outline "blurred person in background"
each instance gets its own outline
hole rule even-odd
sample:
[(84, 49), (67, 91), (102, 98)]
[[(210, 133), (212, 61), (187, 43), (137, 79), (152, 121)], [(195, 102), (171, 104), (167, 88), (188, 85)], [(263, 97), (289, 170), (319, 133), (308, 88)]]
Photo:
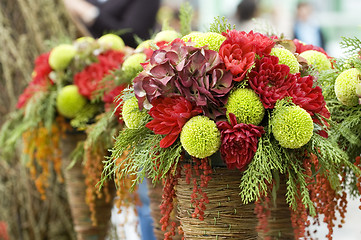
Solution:
[(259, 0), (243, 0), (238, 4), (237, 8), (237, 12), (236, 13), (238, 22), (236, 25), (239, 30), (249, 32), (249, 31), (254, 29), (254, 21), (253, 21), (258, 15), (258, 10)]
[(300, 2), (297, 6), (297, 10), (295, 23), (293, 29), (295, 38), (307, 44), (311, 44), (320, 47), (325, 48), (325, 42), (323, 34), (320, 27), (317, 22), (313, 17), (312, 13), (313, 9), (311, 4), (307, 2)]
[(156, 19), (156, 15), (160, 6), (160, 0), (63, 0), (66, 7), (72, 16), (74, 18), (85, 25), (88, 30), (93, 37), (98, 38), (104, 34), (112, 32), (118, 34), (124, 41), (126, 45), (134, 48), (138, 45), (134, 38), (134, 34), (142, 39), (148, 39), (155, 26)]

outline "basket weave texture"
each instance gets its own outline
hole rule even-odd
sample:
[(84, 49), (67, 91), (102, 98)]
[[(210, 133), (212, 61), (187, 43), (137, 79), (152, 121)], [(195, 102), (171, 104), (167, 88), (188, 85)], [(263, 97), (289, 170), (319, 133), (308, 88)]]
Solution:
[(79, 141), (84, 140), (86, 136), (82, 133), (72, 133), (67, 135), (62, 141), (62, 151), (63, 155), (62, 162), (64, 169), (64, 175), (69, 204), (70, 206), (75, 230), (78, 240), (101, 240), (105, 239), (108, 232), (110, 218), (113, 205), (112, 201), (108, 202), (105, 200), (104, 193), (102, 198), (96, 199), (95, 204), (97, 225), (93, 225), (91, 219), (91, 213), (85, 199), (86, 193), (85, 177), (82, 171), (83, 171), (82, 163), (79, 160), (71, 169), (65, 169), (70, 163), (70, 154), (74, 149)]
[(209, 203), (206, 204), (206, 208), (203, 222), (197, 218), (192, 218), (191, 214), (194, 210), (191, 203), (191, 195), (193, 192), (193, 188), (192, 184), (187, 184), (183, 173), (177, 188), (177, 196), (179, 217), (185, 238), (190, 240), (195, 239), (236, 239), (253, 240), (260, 239), (256, 230), (258, 220), (254, 212), (254, 204), (243, 204), (239, 195), (239, 184), (241, 177), (240, 171), (236, 170), (231, 170), (223, 168), (213, 168), (212, 178), (209, 182), (207, 187), (202, 189), (208, 195)]

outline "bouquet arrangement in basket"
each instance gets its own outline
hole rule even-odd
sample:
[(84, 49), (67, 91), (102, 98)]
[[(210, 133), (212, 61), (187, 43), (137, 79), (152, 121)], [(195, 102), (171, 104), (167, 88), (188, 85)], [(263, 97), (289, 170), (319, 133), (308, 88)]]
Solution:
[[(212, 172), (212, 159), (220, 155), (224, 165), (231, 169), (238, 169), (241, 177), (239, 194), (244, 204), (272, 198), (271, 192), (275, 192), (281, 176), (285, 179), (287, 187), (285, 198), (293, 213), (292, 221), (297, 237), (305, 235), (308, 214), (313, 215), (329, 211), (336, 212), (337, 206), (322, 206), (315, 204), (322, 190), (329, 190), (336, 194), (341, 185), (339, 174), (344, 166), (357, 171), (356, 167), (348, 161), (347, 156), (328, 135), (330, 126), (330, 113), (326, 105), (321, 87), (317, 83), (318, 73), (332, 67), (330, 59), (323, 50), (297, 41), (287, 40), (253, 31), (247, 32), (234, 30), (225, 22), (218, 18), (207, 33), (192, 32), (159, 47), (152, 54), (149, 60), (143, 66), (144, 70), (135, 77), (131, 88), (124, 91), (122, 98), (122, 118), (126, 126), (118, 135), (110, 158), (105, 162), (103, 182), (109, 177), (120, 171), (122, 176), (135, 175), (134, 185), (147, 176), (155, 182), (162, 180), (164, 185), (161, 209), (163, 216), (161, 220), (164, 231), (169, 224), (169, 216), (173, 208), (173, 200), (176, 195), (175, 187), (181, 174), (185, 174), (188, 182), (194, 186), (192, 197), (192, 217), (203, 220), (208, 199), (202, 188), (206, 188)], [(127, 151), (122, 170), (113, 162)], [(172, 222), (170, 231), (165, 234), (165, 239), (170, 239), (175, 233), (176, 226)], [(200, 182), (191, 179), (193, 172), (200, 176)], [(314, 185), (316, 177), (322, 186)], [(327, 198), (319, 201), (327, 205)], [(258, 215), (264, 216), (262, 207)], [(334, 219), (330, 216), (330, 227)]]
[[(120, 111), (113, 112), (116, 104), (114, 100), (131, 81), (132, 68), (127, 67), (127, 59), (132, 56), (133, 50), (125, 46), (121, 38), (113, 34), (107, 34), (98, 39), (87, 37), (78, 39), (71, 44), (61, 44), (53, 48), (48, 52), (41, 55), (36, 59), (31, 81), (19, 98), (17, 105), (17, 110), (10, 115), (8, 120), (3, 126), (0, 136), (0, 144), (4, 153), (12, 153), (18, 141), (22, 136), (25, 161), (35, 182), (36, 186), (44, 199), (46, 195), (47, 184), (52, 175), (53, 169), (57, 174), (58, 180), (62, 182), (62, 150), (60, 143), (66, 134), (74, 134), (81, 133), (86, 136), (77, 146), (71, 156), (73, 160), (69, 166), (63, 168), (71, 167), (78, 161), (83, 160), (82, 164), (87, 186), (86, 193), (86, 201), (92, 211), (97, 198), (105, 194), (110, 202), (112, 198), (106, 187), (101, 193), (96, 187), (101, 175), (103, 167), (102, 161), (107, 152), (114, 142), (112, 137), (123, 125), (119, 118)], [(122, 198), (132, 197), (124, 190)]]

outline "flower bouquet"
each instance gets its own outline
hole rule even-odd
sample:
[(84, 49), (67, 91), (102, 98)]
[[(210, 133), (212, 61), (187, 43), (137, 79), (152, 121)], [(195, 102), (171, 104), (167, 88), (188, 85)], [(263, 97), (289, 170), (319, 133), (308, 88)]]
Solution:
[[(358, 171), (356, 167), (348, 161), (346, 155), (332, 138), (328, 138), (330, 115), (320, 87), (316, 80), (320, 72), (332, 67), (329, 57), (316, 47), (252, 31), (248, 32), (236, 31), (224, 20), (218, 18), (207, 33), (192, 32), (158, 48), (143, 66), (144, 70), (133, 79), (133, 86), (123, 91), (122, 102), (122, 117), (126, 126), (118, 135), (110, 157), (105, 163), (102, 182), (120, 172), (120, 177), (134, 175), (134, 185), (147, 176), (155, 182), (163, 181), (163, 200), (160, 207), (163, 217), (161, 221), (163, 231), (169, 227), (164, 239), (172, 239), (176, 231), (176, 223), (169, 223), (169, 217), (174, 208), (174, 200), (177, 196), (181, 225), (178, 230), (187, 239), (240, 238), (258, 239), (256, 215), (259, 219), (261, 236), (265, 238), (280, 237), (284, 239), (298, 238), (306, 235), (307, 216), (318, 214), (330, 209), (325, 198), (317, 200), (323, 188), (314, 188), (316, 179), (336, 194), (342, 183), (339, 177), (343, 166)], [(121, 170), (114, 161), (126, 153)]]
[[(32, 80), (20, 97), (17, 106), (17, 110), (10, 115), (8, 121), (4, 124), (0, 134), (0, 144), (5, 153), (10, 153), (14, 150), (17, 140), (22, 137), (25, 162), (43, 199), (47, 194), (47, 184), (50, 179), (52, 170), (57, 173), (58, 179), (62, 183), (64, 173), (67, 192), (72, 211), (75, 228), (79, 238), (86, 239), (96, 235), (102, 240), (106, 235), (115, 191), (112, 185), (108, 184), (100, 191), (96, 186), (100, 179), (103, 168), (102, 160), (114, 142), (112, 136), (123, 126), (119, 119), (119, 110), (113, 113), (114, 105), (114, 99), (131, 82), (130, 74), (123, 64), (127, 65), (127, 58), (133, 53), (132, 49), (125, 47), (122, 39), (112, 34), (107, 34), (98, 39), (87, 37), (78, 39), (71, 44), (62, 44), (53, 48), (47, 53), (41, 55), (36, 59)], [(117, 191), (118, 196), (116, 205), (131, 204), (136, 203), (136, 194), (129, 194), (126, 189), (127, 185), (125, 180), (124, 188)]]

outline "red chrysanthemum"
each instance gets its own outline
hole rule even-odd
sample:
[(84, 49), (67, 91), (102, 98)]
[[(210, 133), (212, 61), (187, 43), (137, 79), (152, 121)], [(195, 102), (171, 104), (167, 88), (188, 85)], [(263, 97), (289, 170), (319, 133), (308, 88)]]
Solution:
[(221, 155), (227, 166), (230, 169), (236, 168), (243, 171), (253, 158), (258, 146), (258, 138), (261, 137), (264, 132), (263, 126), (256, 126), (251, 124), (237, 123), (236, 116), (232, 113), (229, 114), (231, 125), (226, 121), (217, 122), (217, 126), (221, 133), (221, 144), (220, 151)]
[(284, 98), (288, 94), (288, 90), (293, 86), (296, 81), (296, 77), (289, 73), (289, 67), (286, 65), (277, 63), (279, 62), (278, 57), (274, 56), (266, 56), (261, 59), (256, 60), (255, 66), (249, 74), (249, 83), (252, 89), (259, 95), (261, 100), (263, 104), (266, 109), (273, 109), (277, 100)]
[(49, 78), (48, 76), (52, 70), (52, 69), (49, 64), (49, 58), (50, 52), (39, 55), (36, 59), (33, 73), (33, 83), (43, 85), (43, 82), (47, 80), (50, 80), (51, 83), (53, 83)]
[(248, 33), (235, 30), (228, 31), (222, 34), (227, 38), (220, 47), (219, 53), (221, 57), (224, 62), (227, 69), (230, 70), (234, 77), (234, 81), (239, 81), (243, 80), (247, 72), (252, 66), (255, 60), (255, 55), (263, 56), (265, 54), (269, 54), (274, 44), (273, 40), (264, 35), (259, 33), (255, 33), (252, 31)]
[(288, 90), (289, 96), (291, 96), (294, 103), (298, 105), (304, 109), (312, 116), (316, 113), (321, 113), (322, 109), (324, 108), (326, 104), (324, 98), (322, 94), (322, 89), (318, 86), (314, 87), (314, 77), (310, 75), (301, 78), (300, 73), (296, 73), (296, 83)]
[(48, 61), (50, 53), (50, 52), (43, 54), (42, 54), (37, 57), (35, 61), (35, 63), (32, 80), (21, 95), (20, 96), (17, 103), (16, 107), (19, 109), (23, 107), (28, 101), (36, 92), (45, 91), (46, 91), (48, 86), (54, 84), (52, 80), (49, 77), (49, 75), (52, 70), (48, 62)]
[(88, 66), (82, 71), (74, 75), (74, 83), (78, 86), (80, 94), (81, 94), (89, 99), (92, 99), (92, 96), (95, 91), (105, 87), (99, 84), (103, 78), (113, 70), (119, 67), (123, 63), (124, 55), (122, 52), (111, 50), (98, 56), (98, 62), (94, 63)]
[(122, 112), (122, 104), (121, 106), (117, 106), (122, 102), (122, 99), (121, 98), (117, 98), (122, 92), (125, 89), (126, 85), (119, 85), (107, 93), (103, 95), (103, 101), (105, 104), (105, 110), (108, 111), (112, 111), (114, 105), (119, 107), (116, 108), (114, 115), (115, 114), (119, 120)]
[(160, 142), (160, 147), (166, 148), (172, 145), (178, 137), (184, 124), (192, 117), (202, 113), (202, 110), (199, 108), (194, 108), (192, 104), (182, 96), (176, 96), (172, 97), (159, 97), (155, 99), (151, 102), (153, 106), (148, 113), (154, 118), (146, 124), (146, 127), (152, 130), (155, 134), (159, 134), (166, 135)]

